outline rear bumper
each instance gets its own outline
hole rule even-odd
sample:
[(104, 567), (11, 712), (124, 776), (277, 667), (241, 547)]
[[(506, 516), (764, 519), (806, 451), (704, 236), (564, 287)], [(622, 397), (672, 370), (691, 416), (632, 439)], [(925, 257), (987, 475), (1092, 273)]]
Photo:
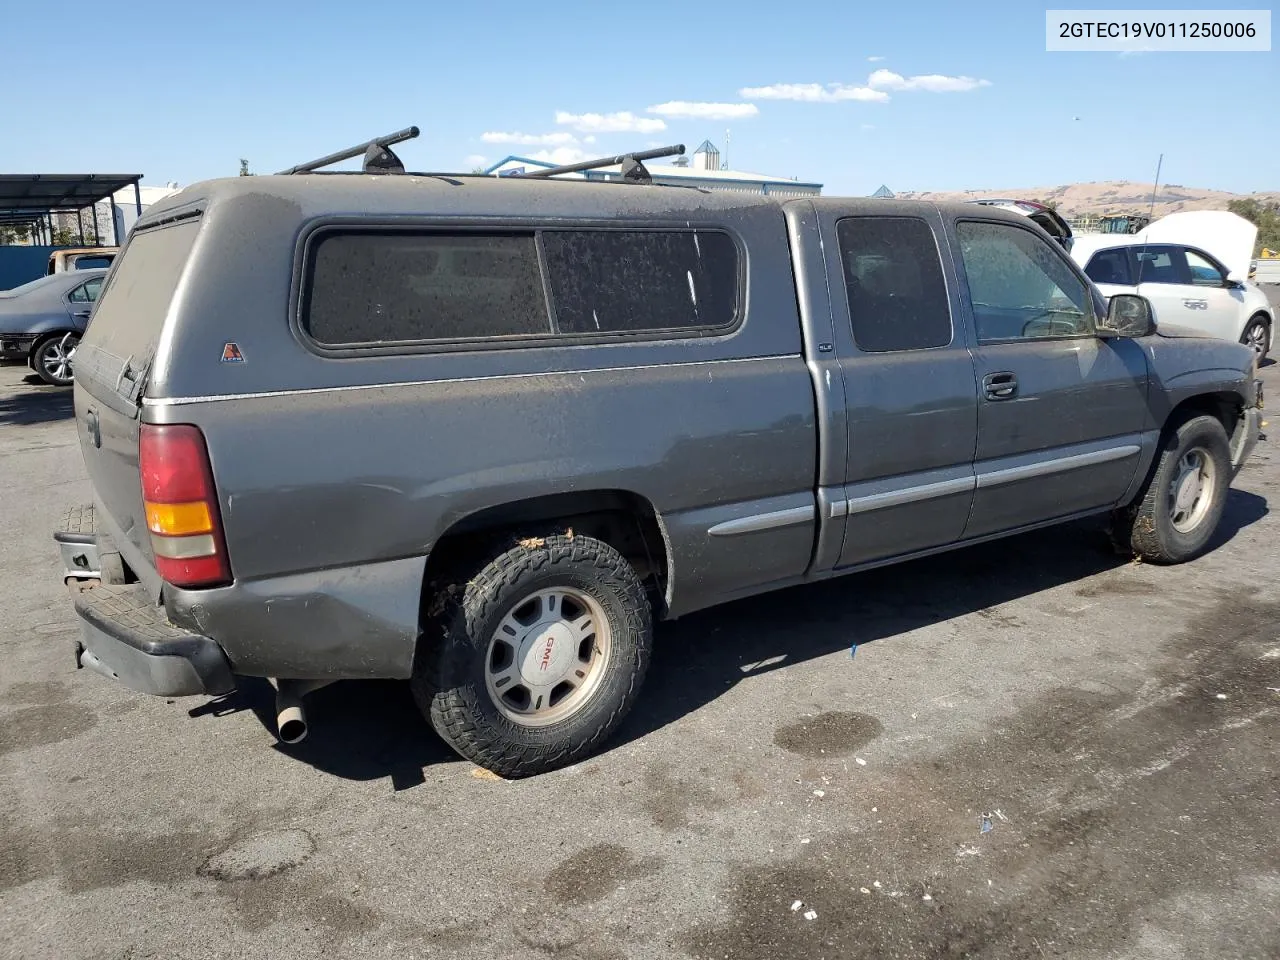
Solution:
[(100, 584), (75, 595), (75, 608), (82, 621), (82, 637), (76, 645), (76, 666), (90, 668), (137, 691), (161, 696), (216, 695), (230, 692), (235, 685), (229, 662), (219, 645), (209, 638), (183, 630), (170, 623), (163, 608), (153, 602), (143, 586)]
[(0, 334), (0, 360), (8, 360), (27, 359), (36, 337), (29, 335), (20, 335)]

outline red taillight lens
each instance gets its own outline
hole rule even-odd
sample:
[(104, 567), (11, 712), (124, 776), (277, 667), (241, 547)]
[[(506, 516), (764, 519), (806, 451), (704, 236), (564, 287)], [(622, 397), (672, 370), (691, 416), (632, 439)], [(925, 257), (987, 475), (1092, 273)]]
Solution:
[(227, 556), (207, 447), (198, 428), (192, 425), (160, 425), (142, 424), (139, 438), (139, 466), (145, 511), (157, 570), (163, 579), (178, 587), (206, 587), (228, 583), (232, 579)]

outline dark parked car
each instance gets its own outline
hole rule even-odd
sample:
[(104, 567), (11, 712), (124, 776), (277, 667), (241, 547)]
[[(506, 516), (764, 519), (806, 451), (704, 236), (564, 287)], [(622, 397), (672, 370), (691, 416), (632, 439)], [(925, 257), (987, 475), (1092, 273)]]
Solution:
[(305, 733), (298, 693), (343, 678), (406, 678), (438, 733), (464, 756), (507, 777), (573, 764), (600, 747), (637, 698), (650, 658), (652, 622), (749, 596), (1095, 514), (1110, 516), (1116, 539), (1152, 562), (1183, 562), (1206, 548), (1223, 512), (1229, 484), (1258, 439), (1261, 392), (1252, 351), (1238, 344), (1157, 334), (1142, 296), (1102, 297), (1061, 246), (1027, 216), (991, 206), (827, 197), (785, 200), (646, 184), (431, 175), (300, 175), (201, 182), (151, 207), (134, 226), (82, 345), (74, 411), (96, 505), (73, 511), (60, 534), (69, 578), (100, 583), (74, 593), (83, 626), (76, 662), (154, 695), (226, 694), (242, 675), (277, 679), (282, 740)]
[(48, 384), (68, 387), (74, 381), (73, 358), (103, 284), (106, 269), (87, 269), (50, 275), (0, 293), (0, 359), (26, 359), (34, 371)]

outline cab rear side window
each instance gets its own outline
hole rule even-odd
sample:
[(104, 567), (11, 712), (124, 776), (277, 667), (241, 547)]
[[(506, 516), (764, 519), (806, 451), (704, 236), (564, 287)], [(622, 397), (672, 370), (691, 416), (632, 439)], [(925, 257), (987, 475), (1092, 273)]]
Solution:
[(861, 352), (884, 352), (926, 349), (946, 346), (952, 342), (952, 325), (948, 298), (939, 253), (932, 229), (924, 220), (908, 217), (852, 217), (838, 221), (837, 231), (854, 339)]
[(488, 235), (473, 233), (448, 235), (356, 231), (324, 233), (313, 247), (302, 323), (312, 338), (324, 345), (350, 345), (424, 341), (444, 341), (548, 335), (551, 329), (533, 234)]

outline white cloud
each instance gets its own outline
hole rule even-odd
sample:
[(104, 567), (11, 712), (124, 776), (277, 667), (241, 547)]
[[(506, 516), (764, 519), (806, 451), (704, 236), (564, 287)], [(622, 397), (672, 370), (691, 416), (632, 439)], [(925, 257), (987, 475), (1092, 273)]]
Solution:
[(990, 85), (990, 81), (964, 76), (949, 76), (933, 74), (906, 77), (886, 69), (877, 69), (868, 77), (867, 86), (879, 90), (945, 92), (965, 92)]
[(671, 101), (646, 108), (647, 112), (673, 119), (724, 120), (737, 119), (747, 119), (758, 115), (760, 110), (752, 103), (728, 103)]
[(543, 149), (530, 154), (529, 159), (546, 162), (556, 165), (566, 165), (580, 162), (589, 159), (589, 155), (576, 147), (565, 146), (549, 150)]
[(470, 169), (488, 167), (490, 162), (487, 157), (477, 154), (472, 154), (465, 157), (465, 165)]
[(868, 62), (879, 62), (883, 61), (887, 58), (883, 56), (869, 56), (867, 58)]
[(889, 100), (889, 95), (883, 91), (864, 86), (856, 86), (840, 84), (829, 84), (805, 83), (803, 84), (778, 84), (760, 87), (751, 87), (743, 88), (738, 92), (744, 98), (799, 101), (806, 102), (831, 102), (850, 101), (883, 102)]
[(560, 125), (569, 126), (580, 132), (589, 133), (609, 133), (620, 132), (655, 133), (666, 129), (666, 124), (662, 119), (640, 117), (625, 111), (606, 114), (592, 113), (574, 114), (558, 110), (555, 115), (555, 122)]
[(481, 139), (484, 143), (499, 144), (533, 145), (546, 146), (562, 146), (575, 144), (579, 141), (573, 134), (566, 132), (557, 132), (545, 134), (530, 134), (518, 132), (492, 132), (482, 132)]

